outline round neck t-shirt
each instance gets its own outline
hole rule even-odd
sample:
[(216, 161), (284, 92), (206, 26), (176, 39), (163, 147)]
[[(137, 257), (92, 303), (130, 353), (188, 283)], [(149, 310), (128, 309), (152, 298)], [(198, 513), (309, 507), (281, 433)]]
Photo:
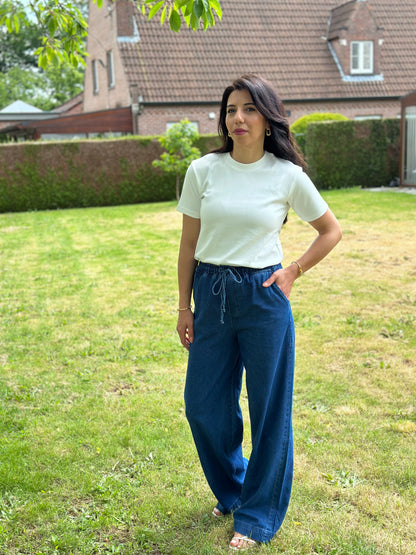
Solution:
[(180, 200), (178, 206), (178, 211), (193, 218), (200, 219), (200, 232), (196, 246), (195, 257), (198, 261), (219, 265), (243, 266), (254, 268), (262, 268), (283, 262), (283, 255), (279, 234), (288, 211), (291, 207), (301, 219), (310, 222), (322, 216), (329, 208), (310, 179), (299, 166), (266, 152), (261, 159), (253, 163), (245, 164), (235, 161), (229, 153), (211, 153), (192, 162), (187, 171)]

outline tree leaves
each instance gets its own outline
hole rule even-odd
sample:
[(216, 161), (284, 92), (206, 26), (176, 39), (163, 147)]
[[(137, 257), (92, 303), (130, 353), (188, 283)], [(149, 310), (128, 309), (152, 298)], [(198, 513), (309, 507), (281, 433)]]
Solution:
[[(39, 0), (31, 3), (20, 1), (3, 0), (0, 4), (0, 26), (4, 25), (9, 33), (19, 34), (22, 27), (27, 27), (34, 24), (38, 26), (41, 45), (35, 52), (38, 59), (38, 65), (44, 70), (49, 64), (58, 65), (64, 62), (69, 63), (75, 67), (85, 65), (84, 58), (86, 54), (85, 49), (85, 40), (87, 33), (87, 23), (82, 13), (74, 1), (50, 0)], [(102, 0), (96, 0), (98, 4), (102, 4)]]
[(36, 16), (44, 31), (44, 35), (42, 39), (42, 45), (36, 52), (39, 57), (39, 66), (44, 69), (50, 64), (58, 65), (63, 62), (69, 63), (76, 67), (80, 65), (85, 65), (84, 57), (85, 55), (85, 40), (87, 33), (87, 23), (78, 7), (70, 2), (62, 2), (59, 0), (45, 0), (36, 4)]
[(19, 32), (21, 25), (25, 20), (25, 15), (22, 9), (22, 6), (18, 2), (4, 1), (0, 3), (0, 26), (4, 25), (9, 33), (15, 33)]
[(182, 25), (182, 17), (188, 27), (195, 31), (202, 27), (204, 30), (215, 25), (215, 14), (220, 21), (222, 17), (222, 10), (218, 0), (139, 0), (138, 4), (143, 14), (147, 16), (150, 21), (163, 7), (160, 19), (161, 24), (164, 24), (168, 15), (169, 25), (172, 31), (178, 32)]
[(151, 19), (159, 10), (164, 4), (164, 0), (162, 0), (153, 5), (149, 12), (149, 19)]
[(27, 67), (17, 64), (6, 72), (0, 72), (0, 110), (15, 100), (19, 99), (43, 110), (50, 110), (62, 104), (82, 91), (83, 87), (83, 72), (66, 63), (62, 63), (58, 68), (52, 65), (48, 66), (45, 71), (37, 69), (32, 66)]
[(176, 175), (176, 196), (179, 201), (180, 192), (179, 187), (180, 179), (185, 173), (190, 163), (201, 155), (200, 151), (194, 144), (198, 137), (198, 133), (195, 127), (186, 119), (172, 125), (165, 135), (159, 138), (160, 143), (166, 152), (162, 153), (159, 159), (152, 161), (153, 167), (160, 167), (163, 171)]
[[(35, 52), (38, 59), (38, 64), (43, 70), (49, 65), (59, 65), (64, 62), (74, 66), (85, 65), (84, 59), (87, 54), (85, 50), (85, 41), (87, 34), (87, 21), (77, 5), (77, 0), (38, 0), (31, 2), (24, 0), (0, 0), (0, 26), (4, 26), (9, 33), (19, 33), (22, 28), (34, 23), (38, 26), (41, 45)], [(215, 24), (216, 18), (221, 20), (222, 12), (219, 0), (135, 0), (138, 7), (147, 18), (151, 19), (160, 14), (160, 21), (162, 25), (168, 20), (171, 31), (178, 32), (181, 28), (183, 22), (194, 31), (211, 27)], [(103, 5), (103, 0), (93, 0), (100, 9)]]
[(27, 68), (28, 67), (37, 68), (37, 58), (33, 52), (40, 46), (41, 42), (39, 38), (39, 31), (35, 25), (30, 25), (25, 27), (20, 28), (19, 33), (14, 33), (10, 34), (5, 27), (0, 28), (0, 73), (5, 73), (15, 66)]

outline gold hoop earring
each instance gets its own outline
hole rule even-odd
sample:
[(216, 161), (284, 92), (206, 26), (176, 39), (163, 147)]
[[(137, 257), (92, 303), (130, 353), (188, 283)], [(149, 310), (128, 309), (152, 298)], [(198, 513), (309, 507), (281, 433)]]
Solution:
[(230, 132), (228, 132), (228, 137), (232, 138), (232, 134), (231, 136)]
[(266, 129), (265, 133), (267, 137), (271, 136), (271, 131), (270, 129)]

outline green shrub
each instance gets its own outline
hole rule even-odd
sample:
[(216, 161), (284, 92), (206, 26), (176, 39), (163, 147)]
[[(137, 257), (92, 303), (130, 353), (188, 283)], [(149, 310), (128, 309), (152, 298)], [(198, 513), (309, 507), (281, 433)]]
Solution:
[(161, 154), (161, 147), (155, 138), (130, 137), (126, 139), (52, 143), (40, 142), (0, 146), (0, 212), (8, 212), (128, 204), (171, 200), (175, 198), (175, 181), (174, 177), (152, 167), (152, 160)]
[(304, 154), (305, 154), (305, 138), (306, 130), (309, 124), (318, 122), (339, 121), (345, 121), (349, 119), (347, 117), (337, 113), (323, 113), (318, 112), (303, 116), (302, 116), (291, 125), (291, 130), (295, 137), (296, 141)]
[(167, 130), (166, 134), (159, 138), (159, 142), (166, 151), (161, 154), (159, 159), (153, 160), (152, 166), (163, 170), (166, 174), (171, 174), (175, 176), (175, 183), (176, 199), (179, 201), (182, 183), (187, 170), (192, 161), (201, 156), (201, 151), (194, 144), (199, 136), (197, 131), (193, 125), (186, 119), (172, 125), (170, 129)]
[[(151, 162), (161, 155), (162, 149), (157, 137), (129, 136), (111, 140), (102, 139), (98, 140), (66, 141), (53, 143), (40, 141), (31, 143), (5, 144), (0, 146), (0, 212), (6, 212), (130, 204), (165, 201), (175, 199), (175, 176), (153, 167)], [(219, 146), (220, 141), (217, 135), (208, 135), (197, 138), (196, 145), (203, 154)]]
[(204, 154), (205, 154), (221, 146), (221, 141), (220, 137), (216, 134), (208, 134), (206, 135), (200, 135), (197, 140), (195, 144), (200, 150)]
[(387, 186), (394, 177), (398, 176), (399, 172), (400, 121), (396, 119), (385, 120), (343, 121), (331, 123), (331, 125), (320, 123), (315, 123), (308, 126), (306, 132), (306, 157), (311, 178), (319, 189), (335, 189), (358, 186), (365, 187), (374, 187)]
[[(105, 139), (81, 141), (45, 142), (6, 144), (0, 146), (0, 212), (6, 212), (130, 204), (165, 201), (175, 199), (175, 176), (168, 174), (157, 168), (152, 167), (152, 161), (160, 156), (162, 149), (157, 137), (129, 136), (110, 140)], [(217, 135), (207, 135), (198, 137), (196, 144), (203, 155), (220, 145), (220, 141)]]
[[(152, 167), (152, 161), (160, 156), (162, 149), (157, 137), (130, 137), (110, 140), (94, 140), (74, 142), (41, 142), (0, 145), (0, 212), (8, 212), (130, 204), (175, 200), (175, 177)], [(306, 158), (310, 168), (310, 174), (318, 188), (338, 188), (359, 185), (364, 187), (386, 185), (398, 175), (400, 120), (370, 120), (361, 122), (340, 121), (329, 124), (315, 123), (307, 125), (305, 135)], [(221, 142), (217, 135), (199, 136), (196, 144), (202, 155), (219, 146)]]

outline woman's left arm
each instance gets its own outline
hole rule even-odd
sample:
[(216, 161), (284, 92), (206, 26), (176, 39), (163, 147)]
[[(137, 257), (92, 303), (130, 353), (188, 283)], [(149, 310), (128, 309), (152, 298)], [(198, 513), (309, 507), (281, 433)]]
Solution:
[(271, 275), (270, 278), (263, 283), (263, 287), (269, 287), (274, 281), (289, 299), (289, 296), (295, 279), (305, 272), (314, 266), (326, 256), (336, 245), (340, 240), (342, 236), (341, 228), (336, 218), (329, 208), (322, 217), (308, 223), (318, 232), (318, 236), (303, 255), (297, 259), (297, 263), (292, 263), (284, 269), (278, 270)]

